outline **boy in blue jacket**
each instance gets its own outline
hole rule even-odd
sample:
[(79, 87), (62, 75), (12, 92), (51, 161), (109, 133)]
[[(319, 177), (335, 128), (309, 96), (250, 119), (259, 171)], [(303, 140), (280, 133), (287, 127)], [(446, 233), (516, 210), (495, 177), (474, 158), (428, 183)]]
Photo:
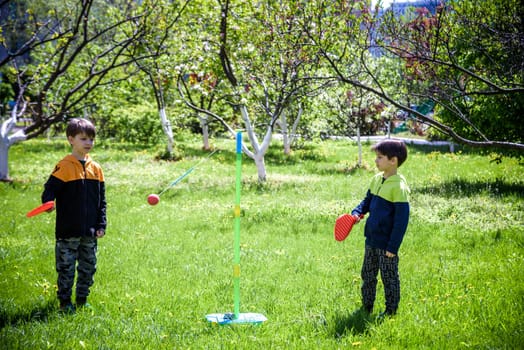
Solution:
[(66, 131), (66, 136), (72, 148), (72, 152), (61, 160), (57, 165), (46, 183), (42, 198), (43, 203), (56, 200), (56, 218), (55, 229), (56, 243), (55, 247), (56, 269), (58, 276), (57, 284), (58, 288), (57, 295), (60, 302), (60, 310), (64, 312), (75, 312), (75, 307), (71, 301), (72, 289), (75, 281), (75, 267), (77, 271), (76, 290), (76, 306), (81, 307), (87, 305), (87, 298), (94, 281), (93, 277), (96, 271), (97, 255), (97, 239), (105, 236), (106, 222), (106, 205), (104, 176), (100, 165), (91, 159), (88, 153), (94, 145), (95, 129), (92, 123), (85, 119), (75, 118), (69, 121)]
[(398, 270), (399, 259), (398, 252), (408, 225), (410, 207), (408, 202), (408, 198), (410, 190), (404, 177), (397, 173), (397, 169), (407, 158), (407, 149), (403, 142), (389, 139), (378, 143), (372, 147), (376, 154), (375, 164), (380, 172), (373, 177), (369, 188), (364, 199), (351, 213), (358, 221), (361, 215), (369, 214), (365, 227), (365, 252), (361, 275), (363, 282), (361, 289), (363, 307), (366, 312), (372, 313), (375, 300), (378, 270), (380, 270), (382, 282), (384, 286), (386, 309), (380, 316), (393, 316), (397, 311), (400, 300), (400, 282)]

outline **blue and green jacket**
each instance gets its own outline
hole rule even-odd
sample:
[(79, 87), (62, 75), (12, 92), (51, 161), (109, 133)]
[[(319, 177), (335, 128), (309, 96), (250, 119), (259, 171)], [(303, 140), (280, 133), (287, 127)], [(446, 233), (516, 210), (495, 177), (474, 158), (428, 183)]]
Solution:
[(383, 173), (378, 173), (373, 178), (364, 200), (352, 211), (352, 215), (364, 215), (369, 213), (365, 226), (366, 245), (375, 248), (384, 249), (392, 253), (397, 254), (408, 225), (410, 208), (408, 200), (410, 190), (404, 177), (399, 174), (393, 175), (384, 180)]

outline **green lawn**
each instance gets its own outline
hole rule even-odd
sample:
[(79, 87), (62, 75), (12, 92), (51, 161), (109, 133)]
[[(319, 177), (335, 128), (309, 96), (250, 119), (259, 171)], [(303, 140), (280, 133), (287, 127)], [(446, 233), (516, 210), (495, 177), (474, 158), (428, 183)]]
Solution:
[(214, 326), (206, 321), (205, 314), (233, 312), (233, 209), (235, 197), (235, 141), (217, 138), (213, 144), (221, 150), (162, 196), (159, 205), (148, 206), (146, 196), (158, 192), (208, 154), (201, 150), (197, 139), (180, 146), (186, 158), (178, 162), (155, 161), (155, 151), (123, 145), (97, 144), (92, 155), (105, 169), (109, 224), (106, 237), (99, 242), (99, 263), (90, 301), (94, 310), (83, 310), (71, 316), (57, 313), (54, 261), (54, 214), (45, 214), (29, 219), (24, 214), (39, 203), (43, 185), (57, 161), (70, 151), (65, 142), (38, 140), (16, 144), (10, 150), (10, 173), (14, 183), (0, 183), (1, 218), (0, 223), (0, 349), (361, 349), (518, 349), (524, 344), (522, 317), (524, 313), (524, 179), (524, 165), (511, 158), (500, 163), (490, 162), (490, 157), (468, 153), (453, 154), (409, 146), (409, 160), (400, 168), (412, 188), (410, 225), (400, 252), (402, 299), (398, 315), (379, 323), (374, 319), (385, 303), (380, 283), (375, 314), (367, 318), (355, 311), (360, 307), (360, 270), (363, 253), (363, 223), (342, 243), (333, 240), (333, 223), (338, 215), (351, 210), (363, 197), (374, 171), (374, 155), (365, 144), (364, 166), (356, 169), (357, 145), (340, 140), (306, 145), (285, 158), (276, 142), (266, 159), (268, 183), (257, 185), (255, 164), (244, 155), (241, 230), (241, 312), (263, 313), (269, 320), (260, 326)]

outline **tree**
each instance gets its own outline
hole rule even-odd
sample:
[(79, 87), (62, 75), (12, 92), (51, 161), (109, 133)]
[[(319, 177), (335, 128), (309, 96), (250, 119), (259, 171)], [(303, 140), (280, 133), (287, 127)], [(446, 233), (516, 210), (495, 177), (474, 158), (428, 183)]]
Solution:
[[(218, 57), (221, 64), (221, 75), (229, 86), (225, 91), (230, 94), (229, 102), (235, 111), (239, 111), (252, 151), (245, 143), (242, 150), (256, 162), (259, 183), (266, 181), (265, 154), (270, 144), (275, 126), (285, 109), (307, 91), (318, 88), (310, 74), (316, 62), (316, 56), (309, 52), (309, 45), (303, 40), (307, 39), (297, 21), (297, 12), (301, 5), (301, 1), (291, 1), (284, 3), (275, 1), (253, 4), (244, 3), (233, 7), (229, 0), (221, 1), (218, 46)], [(221, 122), (230, 133), (234, 134), (235, 126), (227, 123), (225, 119), (212, 111), (201, 108), (186, 100), (189, 106), (200, 113), (204, 113)], [(259, 132), (263, 138), (259, 143)]]
[[(522, 30), (523, 7), (516, 1), (494, 1), (480, 5), (476, 2), (467, 1), (463, 2), (452, 1), (448, 5), (437, 8), (438, 12), (434, 15), (418, 13), (411, 23), (419, 25), (428, 21), (435, 27), (431, 32), (439, 34), (440, 38), (435, 38), (433, 42), (440, 41), (440, 45), (433, 44), (429, 47), (436, 51), (431, 57), (425, 53), (411, 59), (418, 63), (434, 83), (424, 89), (417, 88), (418, 93), (439, 102), (438, 120), (449, 125), (461, 135), (471, 140), (489, 143), (492, 140), (514, 143), (524, 143), (524, 126), (520, 121), (524, 107), (524, 73), (521, 55), (524, 44), (524, 34)], [(442, 47), (452, 47), (453, 51), (443, 52)]]
[[(224, 109), (228, 106), (220, 105), (220, 100), (223, 99), (220, 95), (222, 81), (212, 73), (200, 73), (181, 74), (178, 79), (179, 93), (183, 98), (187, 106), (194, 110), (198, 119), (202, 131), (203, 141), (203, 150), (210, 150), (209, 137), (210, 132), (209, 127), (213, 119), (218, 120), (224, 125), (228, 125), (228, 122), (217, 116), (225, 114)], [(210, 111), (215, 110), (216, 117), (214, 118), (207, 114), (198, 111), (205, 110)], [(232, 129), (227, 131), (232, 132)]]
[(281, 131), (283, 143), (284, 150), (284, 154), (288, 155), (291, 154), (291, 147), (297, 138), (297, 132), (298, 124), (300, 123), (304, 108), (302, 101), (300, 101), (294, 104), (290, 103), (286, 109), (282, 113), (279, 120), (277, 120), (277, 124)]
[[(521, 137), (509, 139), (499, 131), (488, 135), (487, 131), (503, 121), (520, 130), (521, 126), (516, 127), (514, 113), (508, 118), (504, 115), (486, 117), (477, 104), (492, 98), (499, 107), (502, 101), (510, 99), (517, 114), (522, 110), (523, 76), (522, 59), (512, 59), (517, 52), (523, 52), (524, 41), (521, 24), (520, 8), (517, 1), (496, 1), (489, 4), (469, 1), (450, 1), (448, 5), (438, 6), (435, 13), (422, 9), (402, 17), (388, 11), (382, 18), (364, 1), (325, 2), (308, 12), (304, 26), (311, 39), (319, 49), (319, 54), (329, 63), (333, 75), (345, 84), (372, 92), (390, 104), (411, 114), (462, 144), (487, 148), (492, 147), (520, 151), (524, 150)], [(400, 61), (404, 79), (399, 86), (392, 89), (384, 79), (380, 68), (369, 65), (371, 59), (366, 55), (370, 50)], [(436, 117), (432, 118), (410, 107), (409, 100), (420, 102), (429, 100), (436, 104)], [(355, 62), (360, 62), (363, 68), (356, 73), (350, 69)], [(453, 119), (437, 117), (445, 110)], [(460, 121), (468, 130), (456, 126), (454, 121)], [(470, 40), (481, 34), (482, 40)], [(329, 23), (326, 18), (335, 18)]]
[[(132, 1), (114, 1), (110, 3), (99, 3), (92, 0), (82, 1), (48, 1), (46, 5), (47, 13), (43, 13), (40, 1), (24, 3), (27, 7), (26, 15), (30, 20), (24, 28), (27, 32), (27, 41), (16, 47), (5, 47), (8, 53), (7, 58), (2, 60), (3, 65), (9, 65), (11, 73), (11, 81), (16, 82), (16, 100), (10, 118), (3, 122), (1, 130), (0, 147), (0, 180), (8, 180), (8, 151), (12, 144), (38, 136), (48, 129), (51, 125), (62, 122), (71, 116), (83, 115), (84, 107), (90, 103), (89, 98), (97, 89), (108, 89), (116, 82), (124, 80), (138, 72), (132, 68), (134, 63), (153, 57), (159, 53), (144, 52), (140, 46), (149, 34), (150, 26), (145, 25), (158, 15), (154, 3), (145, 2), (141, 5)], [(30, 114), (32, 122), (28, 126), (14, 130), (22, 111)], [(19, 2), (5, 1), (3, 5), (18, 9)], [(30, 53), (29, 63), (16, 60), (26, 53)], [(17, 25), (17, 23), (9, 23), (3, 18), (2, 27)]]
[(177, 65), (177, 62), (173, 60), (173, 56), (168, 56), (169, 48), (178, 47), (170, 38), (175, 36), (176, 32), (174, 29), (190, 0), (185, 0), (180, 6), (176, 2), (172, 4), (165, 4), (161, 2), (152, 3), (152, 6), (157, 7), (155, 12), (157, 16), (148, 16), (145, 20), (149, 22), (144, 24), (151, 28), (150, 33), (145, 37), (141, 39), (141, 48), (151, 58), (147, 59), (137, 57), (136, 63), (140, 70), (146, 74), (152, 88), (163, 130), (166, 135), (168, 140), (167, 151), (170, 159), (173, 155), (174, 138), (171, 124), (166, 114), (166, 104), (164, 96), (164, 92), (170, 81), (174, 81), (176, 77), (173, 67)]
[[(177, 83), (178, 95), (183, 97), (184, 108), (190, 107), (188, 115), (191, 124), (195, 125), (192, 129), (196, 129), (196, 124), (191, 122), (196, 117), (202, 135), (203, 149), (207, 150), (211, 149), (209, 139), (213, 122), (216, 124), (233, 125), (236, 119), (231, 110), (231, 100), (233, 93), (225, 78), (218, 55), (220, 44), (220, 20), (221, 7), (218, 1), (197, 0), (191, 2), (183, 23), (184, 28), (188, 28), (192, 30), (182, 30), (176, 41), (181, 43), (180, 48), (176, 53), (179, 63), (176, 70), (178, 75)], [(199, 110), (213, 111), (214, 114), (221, 116), (217, 119)], [(197, 106), (196, 110), (190, 106)], [(218, 128), (222, 130), (222, 125)]]

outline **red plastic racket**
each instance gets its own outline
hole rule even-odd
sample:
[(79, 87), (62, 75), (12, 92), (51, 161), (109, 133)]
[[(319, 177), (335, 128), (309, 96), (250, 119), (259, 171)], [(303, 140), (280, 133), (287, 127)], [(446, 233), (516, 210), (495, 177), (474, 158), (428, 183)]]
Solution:
[(357, 219), (353, 216), (349, 214), (343, 214), (337, 218), (335, 223), (334, 230), (334, 236), (337, 241), (341, 241), (345, 240), (350, 233), (354, 224), (357, 222)]
[(32, 217), (47, 211), (53, 208), (54, 206), (54, 201), (48, 201), (30, 211), (25, 215), (28, 217)]

